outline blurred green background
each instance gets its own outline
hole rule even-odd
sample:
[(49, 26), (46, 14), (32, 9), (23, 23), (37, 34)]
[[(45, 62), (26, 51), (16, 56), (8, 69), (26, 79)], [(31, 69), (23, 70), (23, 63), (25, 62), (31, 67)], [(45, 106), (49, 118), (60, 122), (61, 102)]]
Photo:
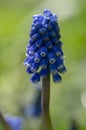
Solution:
[[(81, 130), (86, 130), (86, 82), (85, 84), (86, 78), (86, 1), (76, 0), (52, 0), (54, 1), (48, 0), (14, 0), (16, 1), (10, 0), (0, 0), (0, 109), (4, 114), (21, 115), (21, 108), (29, 102), (31, 101), (34, 96), (34, 92), (35, 90), (34, 85), (29, 82), (29, 75), (25, 71), (25, 67), (23, 66), (23, 62), (25, 58), (25, 53), (27, 44), (29, 40), (29, 33), (32, 20), (32, 15), (38, 13), (42, 13), (45, 8), (49, 9), (58, 15), (61, 32), (61, 39), (63, 42), (63, 48), (65, 55), (65, 64), (67, 68), (67, 73), (63, 77), (63, 82), (60, 84), (55, 84), (51, 82), (51, 96), (50, 109), (52, 122), (54, 130), (68, 130), (69, 121), (70, 117), (74, 115), (78, 122), (81, 127)], [(26, 123), (26, 127), (30, 130), (41, 130), (40, 125), (40, 120), (35, 121), (29, 119)]]

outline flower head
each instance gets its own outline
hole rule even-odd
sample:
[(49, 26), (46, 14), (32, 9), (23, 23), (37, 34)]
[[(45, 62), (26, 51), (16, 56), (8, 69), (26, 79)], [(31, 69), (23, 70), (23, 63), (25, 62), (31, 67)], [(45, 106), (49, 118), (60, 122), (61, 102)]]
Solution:
[(53, 77), (53, 81), (56, 82), (60, 82), (61, 80), (60, 72), (61, 73), (67, 72), (66, 71), (66, 69), (64, 65), (64, 54), (62, 50), (62, 42), (60, 40), (61, 37), (60, 32), (60, 28), (58, 24), (58, 19), (56, 14), (54, 14), (49, 10), (45, 9), (43, 15), (42, 14), (38, 14), (33, 16), (33, 20), (30, 33), (30, 39), (27, 47), (26, 56), (27, 56), (24, 62), (24, 66), (25, 65), (28, 67), (27, 72), (31, 74), (32, 74), (31, 81), (35, 83), (39, 82), (40, 81), (40, 77), (45, 77), (49, 74), (47, 73), (51, 73)]

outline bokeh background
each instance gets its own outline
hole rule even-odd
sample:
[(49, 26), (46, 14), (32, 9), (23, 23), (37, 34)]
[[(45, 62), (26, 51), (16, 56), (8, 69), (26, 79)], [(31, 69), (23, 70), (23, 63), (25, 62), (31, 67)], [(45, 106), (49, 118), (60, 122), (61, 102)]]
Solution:
[[(6, 115), (13, 115), (22, 116), (21, 109), (33, 99), (35, 95), (34, 93), (35, 89), (35, 85), (31, 84), (29, 81), (29, 76), (26, 72), (23, 63), (25, 56), (26, 47), (29, 40), (29, 36), (30, 28), (32, 20), (32, 15), (39, 13), (42, 13), (45, 8), (49, 9), (58, 15), (61, 32), (61, 39), (63, 42), (63, 48), (65, 55), (65, 64), (67, 68), (67, 73), (63, 75), (63, 82), (59, 84), (54, 84), (51, 79), (51, 95), (50, 110), (53, 127), (54, 130), (69, 130), (69, 121), (72, 116), (76, 118), (81, 130), (86, 130), (86, 73), (86, 1), (84, 0), (28, 0), (0, 0), (0, 111)], [(41, 119), (32, 119), (28, 118), (30, 119), (25, 119), (25, 129), (32, 130), (41, 130)]]

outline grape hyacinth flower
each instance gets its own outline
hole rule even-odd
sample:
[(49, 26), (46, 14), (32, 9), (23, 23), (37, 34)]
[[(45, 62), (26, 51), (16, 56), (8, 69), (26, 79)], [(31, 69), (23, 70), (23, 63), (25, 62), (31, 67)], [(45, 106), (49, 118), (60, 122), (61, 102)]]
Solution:
[(54, 82), (57, 83), (61, 82), (62, 79), (60, 74), (61, 74), (67, 71), (64, 65), (64, 55), (62, 49), (62, 42), (60, 40), (60, 28), (58, 24), (58, 20), (57, 15), (54, 14), (50, 11), (46, 9), (45, 8), (43, 16), (42, 14), (38, 14), (33, 16), (33, 20), (31, 29), (30, 34), (30, 39), (27, 47), (26, 54), (26, 58), (24, 62), (24, 65), (28, 67), (27, 72), (30, 74), (32, 74), (32, 76), (30, 80), (34, 83), (35, 83), (39, 82), (41, 78), (46, 77), (48, 74), (49, 73), (52, 75), (53, 79)]
[(23, 130), (23, 119), (21, 117), (13, 116), (6, 116), (5, 119), (7, 123), (8, 123), (12, 130)]
[(43, 13), (43, 16), (42, 14), (38, 14), (33, 16), (33, 20), (30, 33), (30, 39), (27, 47), (26, 54), (26, 58), (24, 62), (24, 64), (27, 68), (27, 72), (32, 75), (30, 80), (31, 80), (32, 83), (38, 83), (42, 78), (42, 101), (41, 99), (42, 114), (44, 125), (44, 130), (52, 130), (52, 125), (49, 113), (49, 109), (50, 93), (50, 74), (52, 75), (53, 81), (53, 82), (58, 83), (62, 81), (62, 79), (61, 74), (65, 72), (66, 72), (66, 68), (64, 64), (64, 54), (62, 50), (62, 43), (60, 39), (61, 37), (60, 32), (60, 28), (58, 24), (58, 19), (56, 14), (54, 14), (49, 10), (45, 9)]

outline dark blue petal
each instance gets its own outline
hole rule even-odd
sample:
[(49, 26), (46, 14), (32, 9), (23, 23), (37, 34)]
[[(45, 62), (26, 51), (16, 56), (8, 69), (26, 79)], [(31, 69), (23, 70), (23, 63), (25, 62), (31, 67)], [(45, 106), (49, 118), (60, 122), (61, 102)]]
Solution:
[(57, 72), (57, 65), (55, 64), (51, 64), (49, 65), (50, 71), (52, 74), (56, 74)]
[(40, 28), (39, 32), (41, 35), (45, 35), (46, 33), (46, 28)]
[(41, 69), (42, 68), (44, 69), (47, 68), (48, 64), (48, 62), (47, 58), (42, 58), (40, 62)]
[(56, 37), (51, 39), (54, 45), (55, 43), (57, 46), (58, 43), (58, 39)]
[(28, 65), (28, 58), (25, 59), (23, 64), (26, 66)]
[(40, 81), (40, 77), (39, 73), (34, 73), (31, 78), (30, 81), (34, 83), (36, 83)]
[(52, 14), (50, 10), (44, 9), (44, 15), (47, 17), (51, 17), (52, 15)]
[[(44, 17), (42, 14), (36, 14), (38, 15), (33, 15), (34, 22), (41, 22), (43, 21)], [(36, 18), (36, 21), (35, 20)]]
[(62, 81), (60, 80), (62, 80), (60, 75), (58, 74), (53, 74), (53, 82), (58, 83)]
[(57, 35), (60, 31), (60, 27), (58, 26), (55, 28), (54, 29)]
[(48, 53), (48, 49), (46, 47), (42, 47), (39, 51), (39, 52), (41, 56), (41, 57), (45, 57)]
[(28, 67), (26, 71), (28, 72), (26, 73), (32, 74), (33, 73), (30, 69), (30, 67)]
[(30, 37), (29, 43), (30, 45), (34, 44), (35, 41), (31, 38)]
[(50, 40), (49, 35), (47, 34), (42, 37), (42, 38), (44, 42), (46, 42)]
[(48, 69), (41, 69), (40, 74), (41, 77), (43, 78), (47, 76), (49, 72)]
[(30, 36), (31, 36), (36, 33), (37, 33), (37, 29), (34, 27), (31, 28)]
[(36, 23), (40, 21), (38, 20), (40, 19), (36, 18), (34, 19), (34, 23)]
[(45, 43), (46, 47), (49, 49), (51, 49), (53, 47), (53, 43), (50, 41), (49, 41)]
[(58, 45), (61, 49), (62, 45), (62, 42), (60, 41), (58, 41)]
[(51, 24), (50, 22), (49, 24), (45, 24), (45, 29), (46, 27), (47, 31), (52, 31), (53, 29), (52, 25)]
[(29, 56), (31, 57), (27, 57), (24, 62), (24, 66), (25, 65), (30, 67), (32, 64), (34, 60), (33, 57), (34, 56)]
[(42, 39), (38, 39), (40, 40), (36, 41), (35, 45), (36, 43), (36, 47), (40, 48), (43, 44), (43, 43)]
[(38, 63), (40, 62), (41, 57), (39, 53), (37, 51), (34, 56), (34, 61)]
[(57, 15), (55, 14), (53, 14), (51, 18), (53, 21), (57, 21)]
[(36, 41), (40, 38), (40, 34), (38, 33), (37, 33), (32, 36), (32, 40)]
[(34, 25), (36, 29), (39, 29), (43, 27), (41, 22), (36, 22)]
[(56, 61), (56, 55), (55, 57), (54, 53), (50, 52), (48, 54), (48, 59), (50, 64), (54, 64)]
[(62, 37), (61, 36), (60, 34), (56, 34), (58, 35), (56, 36), (58, 40)]
[(40, 15), (37, 15), (38, 20), (41, 22), (43, 21), (44, 17), (42, 14), (38, 14)]
[(33, 45), (29, 47), (26, 54), (30, 55), (34, 55), (34, 54), (37, 50), (36, 44), (33, 44)]
[(58, 25), (57, 21), (53, 20), (50, 21), (52, 22), (50, 22), (53, 28), (57, 28), (58, 26)]
[(64, 64), (63, 66), (63, 60), (59, 58), (57, 58), (56, 62), (58, 70), (59, 69), (63, 68)]
[(37, 71), (39, 68), (39, 64), (35, 62), (34, 61), (30, 69), (33, 73)]
[(64, 65), (63, 67), (58, 69), (58, 72), (61, 73), (65, 73), (67, 71)]
[(62, 54), (62, 50), (57, 46), (55, 45), (53, 48), (53, 52), (57, 55), (55, 56), (60, 56)]
[(61, 54), (59, 56), (60, 59), (64, 61), (64, 54), (62, 50), (61, 49)]
[(50, 18), (49, 17), (45, 17), (44, 21), (43, 19), (43, 24), (49, 24), (50, 20)]
[(51, 37), (55, 37), (56, 35), (55, 31), (52, 31), (49, 33)]
[(39, 20), (37, 17), (35, 17), (33, 23), (34, 21), (33, 25), (33, 27), (35, 23), (40, 21)]

